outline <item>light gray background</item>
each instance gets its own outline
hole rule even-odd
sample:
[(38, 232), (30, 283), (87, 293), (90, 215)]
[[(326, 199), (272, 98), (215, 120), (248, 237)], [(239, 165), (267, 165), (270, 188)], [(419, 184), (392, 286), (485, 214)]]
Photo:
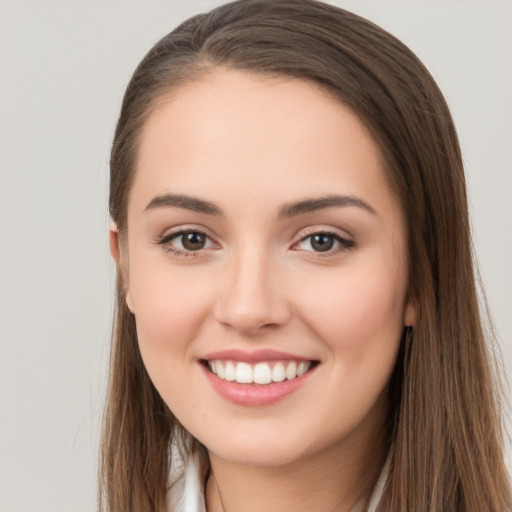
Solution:
[[(11, 1), (0, 2), (0, 512), (83, 512), (95, 510), (96, 489), (95, 478), (98, 436), (106, 374), (112, 305), (113, 269), (107, 250), (108, 217), (106, 212), (108, 152), (123, 91), (134, 67), (152, 43), (190, 15), (222, 3), (208, 0), (169, 1)], [(424, 1), (357, 0), (335, 2), (375, 21), (402, 39), (424, 60), (445, 93), (459, 129), (468, 175), (476, 247), (508, 370), (512, 369), (512, 265), (512, 94), (512, 2), (505, 0)]]

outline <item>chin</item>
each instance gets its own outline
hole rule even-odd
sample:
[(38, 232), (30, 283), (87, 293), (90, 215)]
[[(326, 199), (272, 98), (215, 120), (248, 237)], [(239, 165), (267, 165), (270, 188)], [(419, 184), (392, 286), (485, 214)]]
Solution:
[(209, 451), (210, 455), (237, 465), (269, 468), (286, 466), (301, 459), (304, 454), (299, 453), (295, 450), (272, 449), (260, 446), (254, 447), (232, 447), (214, 452)]
[(224, 439), (222, 437), (226, 434), (214, 436), (212, 431), (202, 442), (213, 457), (238, 465), (259, 467), (274, 468), (285, 466), (298, 462), (312, 456), (318, 452), (322, 452), (333, 444), (332, 440), (313, 435), (305, 429), (296, 424), (294, 429), (287, 426), (273, 424), (264, 429), (245, 428), (225, 429), (231, 434)]

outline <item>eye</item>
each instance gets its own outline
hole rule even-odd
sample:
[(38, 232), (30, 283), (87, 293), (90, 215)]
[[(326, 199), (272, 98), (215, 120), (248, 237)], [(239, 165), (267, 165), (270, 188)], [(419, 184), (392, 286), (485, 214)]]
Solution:
[(196, 252), (213, 247), (215, 246), (214, 242), (203, 232), (195, 230), (189, 230), (185, 231), (182, 231), (169, 234), (163, 237), (157, 242), (162, 245), (171, 253), (186, 255), (187, 253)]
[(337, 234), (326, 232), (316, 232), (305, 237), (294, 247), (300, 250), (313, 252), (324, 253), (330, 252), (334, 253), (348, 249), (354, 246), (354, 242), (343, 238)]

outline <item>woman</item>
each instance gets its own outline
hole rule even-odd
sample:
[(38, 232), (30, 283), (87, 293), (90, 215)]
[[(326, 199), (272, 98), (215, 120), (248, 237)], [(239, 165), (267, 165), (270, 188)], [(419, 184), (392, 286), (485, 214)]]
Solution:
[(375, 25), (343, 10), (311, 0), (249, 0), (228, 4), (189, 20), (158, 42), (136, 69), (125, 95), (112, 149), (110, 211), (112, 218), (111, 249), (118, 266), (118, 288), (109, 395), (104, 425), (102, 460), (102, 504), (110, 510), (185, 511), (317, 510), (336, 511), (501, 511), (510, 509), (511, 499), (502, 453), (498, 398), (478, 310), (462, 163), (455, 130), (442, 95), (423, 65), (404, 45)]

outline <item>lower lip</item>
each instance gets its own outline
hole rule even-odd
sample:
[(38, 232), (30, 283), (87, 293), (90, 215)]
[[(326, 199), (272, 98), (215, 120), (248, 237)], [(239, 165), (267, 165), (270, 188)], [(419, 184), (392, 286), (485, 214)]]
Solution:
[(273, 404), (285, 398), (300, 388), (308, 379), (315, 370), (316, 366), (301, 376), (294, 379), (264, 385), (254, 384), (241, 384), (234, 381), (229, 381), (221, 379), (201, 364), (203, 370), (207, 378), (214, 389), (220, 396), (229, 401), (238, 405), (249, 406), (263, 406)]

